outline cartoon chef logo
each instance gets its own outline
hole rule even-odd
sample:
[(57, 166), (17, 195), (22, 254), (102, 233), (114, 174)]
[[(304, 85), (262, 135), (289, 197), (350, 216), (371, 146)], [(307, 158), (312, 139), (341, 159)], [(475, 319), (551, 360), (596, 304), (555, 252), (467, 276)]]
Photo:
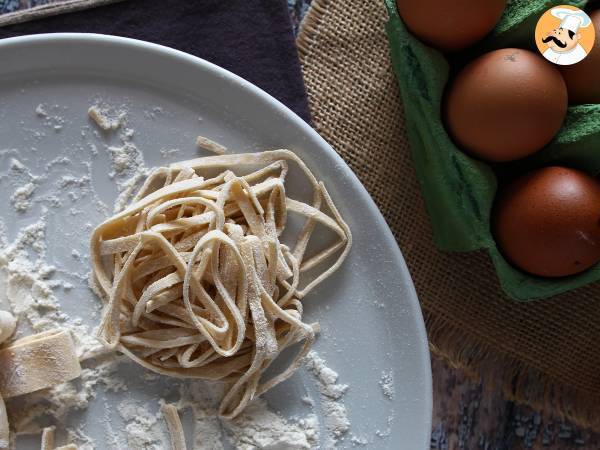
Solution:
[(539, 20), (536, 29), (536, 43), (540, 52), (548, 61), (560, 65), (570, 65), (578, 63), (585, 58), (593, 46), (595, 35), (595, 30), (590, 18), (584, 11), (569, 5), (563, 5), (549, 9)]

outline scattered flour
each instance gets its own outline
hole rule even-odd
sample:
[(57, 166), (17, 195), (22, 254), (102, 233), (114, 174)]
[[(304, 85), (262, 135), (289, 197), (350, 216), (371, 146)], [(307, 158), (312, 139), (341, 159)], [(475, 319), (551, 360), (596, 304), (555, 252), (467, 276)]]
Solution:
[(169, 448), (169, 444), (167, 440), (168, 436), (167, 430), (159, 414), (153, 414), (151, 411), (151, 405), (140, 403), (128, 398), (120, 402), (117, 409), (121, 417), (125, 423), (128, 447), (133, 449), (158, 450)]
[(112, 179), (116, 176), (131, 176), (131, 172), (136, 170), (144, 166), (142, 154), (134, 144), (127, 142), (119, 147), (114, 146), (108, 147), (109, 156), (110, 156), (112, 164), (112, 172), (108, 174)]
[(192, 416), (192, 420), (194, 432), (194, 441), (190, 447), (196, 450), (221, 450), (224, 448), (223, 443), (223, 428), (217, 414), (219, 400), (225, 392), (222, 385), (209, 386), (208, 383), (200, 382), (190, 382), (179, 386), (179, 399), (177, 406), (179, 411), (191, 410)]
[(106, 402), (104, 405), (104, 413), (102, 418), (100, 419), (103, 425), (105, 438), (106, 443), (108, 448), (113, 449), (120, 449), (126, 447), (124, 443), (120, 442), (119, 435), (115, 430), (113, 426), (113, 412), (114, 408), (110, 407)]
[(147, 372), (141, 377), (145, 380), (151, 382), (153, 382), (159, 379), (159, 375), (152, 372)]
[(26, 170), (26, 168), (22, 162), (15, 158), (11, 158), (10, 163), (10, 169), (17, 172), (22, 172)]
[(385, 309), (385, 305), (384, 303), (377, 300), (373, 300), (373, 304), (378, 308), (381, 309)]
[(380, 379), (379, 384), (381, 388), (383, 393), (388, 399), (393, 400), (395, 395), (394, 379), (393, 370), (391, 369), (388, 371), (383, 371)]
[(392, 410), (391, 414), (388, 416), (387, 421), (387, 425), (386, 429), (382, 430), (378, 429), (375, 432), (376, 436), (380, 438), (386, 438), (390, 436), (391, 434), (392, 429), (392, 425), (395, 419), (395, 414), (393, 410)]
[(111, 166), (112, 170), (108, 175), (116, 181), (119, 194), (114, 206), (114, 212), (120, 212), (130, 203), (133, 197), (140, 187), (150, 171), (145, 165), (142, 153), (133, 143), (125, 141), (122, 146), (118, 147), (113, 146), (108, 148), (108, 153), (111, 160)]
[(368, 445), (368, 441), (365, 437), (353, 435), (350, 438), (350, 442), (351, 442), (353, 446), (364, 446)]
[[(95, 333), (80, 318), (68, 316), (62, 311), (54, 290), (60, 288), (66, 291), (81, 287), (55, 277), (59, 270), (47, 263), (47, 231), (49, 210), (44, 206), (36, 223), (23, 227), (12, 242), (7, 240), (4, 225), (0, 220), (0, 307), (5, 305), (20, 319), (18, 336), (62, 326), (71, 330), (83, 368), (81, 377), (48, 390), (22, 396), (7, 403), (12, 424), (18, 432), (39, 433), (43, 424), (50, 422), (60, 427), (62, 422), (86, 409), (95, 398), (100, 386), (106, 392), (127, 393), (118, 405), (118, 421), (123, 420), (126, 426), (111, 422), (109, 407), (105, 402), (105, 417), (100, 419), (104, 426), (107, 444), (111, 448), (163, 449), (169, 447), (167, 430), (157, 404), (137, 403), (129, 397), (127, 381), (119, 376), (119, 366), (124, 357), (107, 354), (95, 337)], [(189, 448), (217, 450), (233, 447), (237, 449), (292, 449), (333, 448), (338, 440), (342, 440), (350, 425), (342, 398), (348, 387), (337, 383), (338, 376), (314, 351), (306, 358), (308, 370), (315, 376), (319, 389), (326, 433), (320, 432), (318, 419), (314, 411), (302, 417), (285, 418), (269, 409), (266, 400), (258, 398), (234, 421), (221, 421), (217, 414), (219, 403), (224, 393), (222, 385), (191, 381), (173, 381), (169, 383), (179, 389), (178, 407), (181, 414), (191, 414), (195, 440)], [(117, 183), (119, 195), (115, 204), (115, 211), (123, 209), (130, 201), (149, 171), (145, 164), (142, 152), (130, 141), (135, 130), (124, 127), (127, 117), (120, 113), (111, 116), (116, 109), (106, 109), (111, 113), (105, 117), (91, 112), (90, 117), (102, 130), (118, 130), (122, 145), (107, 147), (111, 165), (110, 177)], [(74, 202), (89, 194), (92, 202), (99, 203), (93, 188), (90, 162), (84, 162), (88, 171), (82, 175), (63, 175), (50, 177), (57, 194), (44, 197), (44, 205), (62, 206), (61, 193)], [(13, 205), (17, 211), (29, 210), (38, 182), (20, 160), (18, 150), (10, 150), (9, 171), (28, 181), (15, 191)], [(84, 450), (98, 448), (83, 428), (67, 428), (68, 440)], [(37, 116), (55, 126), (63, 126), (64, 120), (50, 115), (47, 105), (39, 104), (35, 111)], [(61, 156), (46, 164), (46, 176), (55, 167), (68, 167), (77, 160)], [(87, 263), (88, 256), (74, 249), (69, 254), (83, 265)], [(146, 372), (139, 376), (147, 382), (160, 381), (162, 377)], [(87, 143), (83, 142), (81, 156), (89, 158), (98, 153), (95, 144), (90, 144), (91, 152), (82, 153)], [(153, 118), (166, 113), (158, 107), (147, 113)], [(315, 401), (305, 396), (301, 401), (312, 407)], [(175, 155), (178, 149), (167, 149), (163, 156)], [(87, 222), (82, 229), (90, 233), (93, 225)], [(85, 212), (71, 207), (72, 216)], [(87, 128), (80, 133), (84, 140), (88, 137)], [(321, 446), (319, 439), (325, 433), (327, 437)], [(88, 136), (100, 137), (95, 131)], [(351, 443), (359, 444), (352, 436)]]
[(67, 166), (71, 164), (71, 160), (68, 158), (64, 156), (60, 156), (55, 158), (46, 164), (45, 167), (46, 171), (50, 171), (53, 167), (62, 165), (63, 166)]
[(160, 149), (160, 151), (162, 158), (167, 159), (177, 155), (180, 151), (180, 149), (172, 148), (173, 149), (168, 149), (164, 148), (166, 149)]
[(82, 428), (73, 429), (69, 428), (67, 430), (67, 441), (71, 444), (75, 445), (77, 450), (95, 450), (96, 448), (94, 441), (90, 437), (86, 435)]
[[(41, 103), (36, 106), (35, 111), (36, 116), (40, 119), (45, 127), (54, 129), (54, 131), (60, 131), (67, 122), (64, 117), (58, 114), (53, 114), (49, 112), (49, 108), (56, 113), (67, 109), (67, 107), (62, 107), (62, 108), (58, 105), (54, 105), (50, 108), (45, 104)], [(33, 136), (38, 138), (46, 135), (39, 132), (40, 131), (31, 130)]]
[(121, 137), (121, 139), (125, 141), (130, 140), (132, 139), (135, 133), (135, 130), (131, 128), (125, 128)]
[(319, 435), (318, 420), (315, 414), (311, 414), (305, 418), (286, 420), (268, 409), (265, 400), (259, 398), (249, 405), (243, 413), (231, 422), (224, 422), (226, 428), (232, 442), (236, 448), (241, 450), (266, 449), (277, 449), (286, 450), (309, 449), (317, 444)]
[(82, 176), (77, 176), (63, 173), (75, 162), (62, 154), (45, 164), (45, 171), (40, 174), (35, 174), (22, 162), (16, 158), (12, 158), (9, 163), (9, 173), (0, 174), (0, 182), (3, 177), (8, 179), (11, 186), (19, 185), (10, 198), (13, 208), (18, 212), (24, 212), (30, 209), (34, 203), (57, 209), (63, 207), (65, 202), (70, 203), (86, 198), (91, 199), (97, 210), (104, 215), (108, 215), (108, 208), (99, 198), (96, 192), (91, 185), (91, 163), (87, 161), (74, 161), (85, 166), (87, 174)]
[[(187, 382), (180, 387), (180, 399), (178, 405), (180, 411), (191, 411), (194, 430), (194, 441), (191, 447), (197, 450), (224, 450), (223, 439), (227, 440), (235, 449), (242, 450), (260, 449), (295, 450), (316, 448), (318, 444), (319, 426), (317, 417), (313, 414), (306, 417), (287, 420), (269, 410), (266, 402), (260, 398), (256, 400), (238, 417), (232, 421), (222, 421), (217, 418), (217, 413), (221, 389), (201, 382)], [(127, 439), (130, 448), (158, 449), (167, 448), (165, 441), (167, 434), (160, 412), (151, 412), (157, 409), (156, 405), (142, 404), (131, 399), (121, 401), (117, 409), (126, 424)]]
[(224, 437), (237, 449), (243, 450), (266, 449), (289, 450), (318, 448), (319, 438), (319, 423), (316, 414), (310, 414), (304, 417), (296, 417), (285, 419), (269, 409), (266, 401), (259, 398), (254, 400), (241, 415), (231, 421), (220, 421), (217, 416), (220, 399), (224, 392), (222, 386), (199, 382), (189, 382), (180, 386), (180, 399), (177, 405), (180, 411), (191, 410), (194, 429), (195, 441), (192, 447), (197, 450), (220, 450), (224, 448), (222, 443)]
[(47, 117), (46, 105), (44, 104), (37, 104), (39, 105), (35, 108), (35, 112), (37, 116), (42, 117)]
[[(10, 305), (13, 313), (20, 319), (26, 318), (34, 331), (41, 331), (55, 325), (57, 321), (63, 321), (64, 318), (60, 315), (57, 301), (45, 280), (50, 268), (44, 263), (44, 259), (46, 249), (44, 240), (45, 234), (45, 220), (43, 216), (39, 221), (22, 229), (13, 243), (3, 242), (0, 252), (0, 302)], [(34, 263), (29, 258), (29, 252), (37, 255)]]
[[(21, 321), (26, 320), (31, 331), (40, 332), (60, 326), (71, 330), (75, 342), (78, 355), (83, 359), (91, 357), (102, 351), (102, 346), (88, 327), (71, 319), (60, 311), (59, 303), (52, 290), (52, 282), (48, 279), (55, 273), (55, 268), (45, 263), (46, 251), (46, 210), (42, 215), (37, 222), (23, 228), (12, 243), (1, 242), (0, 257), (0, 304), (4, 303), (10, 305), (12, 311)], [(21, 334), (25, 331), (20, 328)]]
[(117, 371), (121, 358), (111, 358), (97, 364), (93, 367), (84, 367), (79, 378), (47, 390), (33, 393), (9, 400), (8, 405), (11, 421), (11, 425), (21, 433), (32, 433), (39, 432), (41, 428), (39, 421), (45, 417), (50, 417), (59, 426), (72, 412), (86, 409), (90, 401), (96, 397), (96, 387), (102, 383), (106, 391), (123, 391), (127, 389), (124, 380), (118, 377)]
[(135, 194), (139, 189), (149, 173), (149, 170), (142, 166), (136, 171), (132, 177), (125, 181), (117, 183), (119, 194), (115, 202), (114, 209), (115, 213), (122, 211), (130, 204)]
[(90, 143), (90, 145), (89, 146), (91, 155), (95, 157), (96, 156), (100, 153), (99, 152), (96, 145), (94, 143)]
[(80, 190), (84, 189), (88, 189), (91, 181), (90, 175), (84, 175), (80, 177), (76, 177), (72, 175), (65, 175), (60, 177), (57, 183), (60, 188), (75, 187)]
[(11, 197), (11, 202), (16, 211), (21, 212), (25, 212), (30, 208), (31, 204), (31, 197), (34, 192), (36, 188), (35, 184), (30, 182), (15, 190), (15, 191)]
[(157, 106), (153, 106), (150, 110), (144, 110), (143, 113), (146, 118), (149, 119), (154, 120), (158, 118), (156, 117), (162, 116), (166, 113), (165, 112), (162, 107)]
[(314, 351), (310, 351), (305, 359), (306, 368), (311, 372), (316, 379), (320, 394), (321, 400), (321, 407), (323, 412), (325, 424), (328, 432), (328, 441), (325, 448), (330, 448), (334, 447), (339, 439), (343, 439), (344, 434), (349, 430), (350, 424), (347, 414), (346, 407), (341, 399), (348, 389), (348, 385), (337, 383), (339, 375), (327, 366), (325, 361)]

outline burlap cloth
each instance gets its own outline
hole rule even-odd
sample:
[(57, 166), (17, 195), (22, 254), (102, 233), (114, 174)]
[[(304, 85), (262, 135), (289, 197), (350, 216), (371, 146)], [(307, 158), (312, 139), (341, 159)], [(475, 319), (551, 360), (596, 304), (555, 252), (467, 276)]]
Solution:
[(397, 239), (411, 272), (422, 307), (433, 353), (483, 379), (492, 389), (502, 388), (509, 398), (538, 407), (551, 407), (578, 423), (600, 429), (600, 353), (597, 348), (600, 334), (600, 285), (589, 286), (551, 299), (525, 304), (514, 303), (503, 295), (486, 253), (446, 254), (438, 252), (433, 246), (430, 226), (411, 161), (400, 96), (392, 70), (384, 26), (387, 19), (382, 0), (314, 0), (297, 39), (315, 127), (341, 155), (362, 181), (378, 205)]

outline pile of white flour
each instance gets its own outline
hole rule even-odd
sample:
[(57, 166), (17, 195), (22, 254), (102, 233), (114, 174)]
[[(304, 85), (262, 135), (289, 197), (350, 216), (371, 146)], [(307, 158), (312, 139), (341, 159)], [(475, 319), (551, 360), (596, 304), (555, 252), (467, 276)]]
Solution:
[[(56, 425), (61, 441), (75, 442), (80, 450), (90, 450), (97, 447), (158, 449), (169, 448), (168, 435), (159, 408), (164, 399), (149, 401), (136, 399), (132, 387), (145, 383), (151, 385), (165, 379), (138, 367), (136, 380), (119, 374), (122, 364), (133, 364), (120, 356), (106, 353), (95, 337), (95, 331), (84, 323), (97, 323), (101, 303), (87, 292), (87, 273), (89, 265), (88, 251), (72, 247), (67, 252), (81, 270), (70, 270), (57, 261), (54, 265), (48, 263), (55, 214), (68, 214), (87, 223), (75, 232), (87, 237), (98, 219), (88, 218), (91, 211), (99, 217), (108, 217), (110, 208), (101, 201), (94, 189), (92, 166), (103, 150), (111, 167), (108, 175), (117, 186), (118, 194), (113, 210), (124, 209), (148, 172), (142, 152), (133, 141), (135, 133), (128, 125), (127, 107), (111, 108), (101, 105), (93, 109), (93, 123), (81, 128), (81, 141), (73, 151), (68, 149), (40, 169), (31, 167), (18, 149), (0, 149), (0, 163), (5, 160), (10, 164), (0, 166), (0, 188), (8, 192), (13, 215), (31, 219), (10, 237), (0, 214), (0, 308), (12, 311), (19, 321), (17, 337), (58, 327), (71, 329), (84, 370), (80, 378), (48, 390), (19, 397), (8, 402), (11, 425), (19, 433), (38, 433), (49, 424)], [(257, 399), (235, 420), (226, 422), (217, 418), (218, 406), (222, 393), (219, 385), (196, 381), (168, 380), (176, 395), (167, 402), (177, 404), (185, 426), (194, 432), (188, 438), (188, 448), (217, 450), (232, 447), (239, 449), (290, 449), (333, 448), (349, 432), (350, 424), (343, 398), (349, 386), (338, 383), (338, 376), (317, 353), (311, 352), (307, 358), (307, 366), (319, 395), (315, 400), (309, 396), (297, 399), (306, 412), (298, 417), (285, 418), (270, 409), (265, 400)], [(104, 404), (105, 412), (99, 419), (97, 409), (91, 416), (104, 429), (103, 444), (95, 443), (85, 425), (68, 427), (69, 419), (88, 409), (96, 397), (113, 394), (120, 399), (116, 408)], [(40, 104), (32, 113), (37, 116), (43, 128), (71, 126), (58, 116), (51, 116), (50, 110), (61, 110)], [(67, 314), (66, 293), (84, 291), (80, 299), (85, 308), (80, 317)], [(109, 145), (101, 143), (106, 133), (112, 133), (121, 143)], [(362, 441), (351, 438), (350, 443), (361, 445)]]

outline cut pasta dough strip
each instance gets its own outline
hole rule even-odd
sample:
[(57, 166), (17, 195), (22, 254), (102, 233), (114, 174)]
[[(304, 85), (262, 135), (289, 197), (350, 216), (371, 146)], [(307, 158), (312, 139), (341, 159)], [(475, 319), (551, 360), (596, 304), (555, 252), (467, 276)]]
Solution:
[(210, 139), (203, 136), (198, 136), (196, 140), (196, 145), (200, 148), (214, 153), (220, 155), (227, 153), (227, 148), (217, 143)]
[[(0, 390), (0, 449), (8, 448), (10, 444), (10, 434), (6, 407)], [(16, 325), (16, 320), (12, 314), (6, 311), (0, 311), (0, 344), (7, 340), (14, 332)], [(4, 369), (0, 364), (0, 372)]]
[[(91, 237), (91, 255), (95, 284), (105, 304), (99, 335), (104, 342), (150, 370), (175, 377), (219, 380), (230, 384), (218, 410), (222, 418), (235, 418), (252, 399), (291, 376), (300, 365), (315, 339), (319, 324), (304, 324), (302, 299), (336, 270), (348, 254), (351, 244), (351, 234), (325, 188), (295, 154), (286, 149), (261, 153), (211, 156), (178, 163), (152, 172), (129, 207), (98, 226)], [(297, 164), (313, 191), (311, 204), (304, 203), (287, 196), (285, 185), (289, 163)], [(264, 373), (284, 350), (299, 342), (303, 343), (288, 367), (270, 379), (263, 380)], [(305, 255), (317, 227), (326, 229), (336, 240), (308, 257)], [(280, 242), (290, 215), (305, 221), (293, 243)], [(167, 409), (168, 415), (177, 412)]]
[(80, 375), (81, 369), (72, 339), (69, 331), (62, 329), (55, 329), (23, 338), (16, 341), (0, 350), (0, 393), (5, 398), (10, 398), (54, 386), (58, 384), (72, 380)]
[(185, 436), (184, 435), (183, 429), (177, 408), (171, 404), (163, 404), (161, 410), (165, 419), (170, 436), (171, 446), (171, 450), (186, 450)]
[(10, 438), (9, 425), (8, 420), (7, 413), (4, 401), (0, 394), (0, 449), (4, 449), (9, 447), (10, 442)]
[(41, 450), (54, 450), (55, 440), (55, 426), (50, 426), (52, 427), (47, 427), (43, 429), (41, 439)]

